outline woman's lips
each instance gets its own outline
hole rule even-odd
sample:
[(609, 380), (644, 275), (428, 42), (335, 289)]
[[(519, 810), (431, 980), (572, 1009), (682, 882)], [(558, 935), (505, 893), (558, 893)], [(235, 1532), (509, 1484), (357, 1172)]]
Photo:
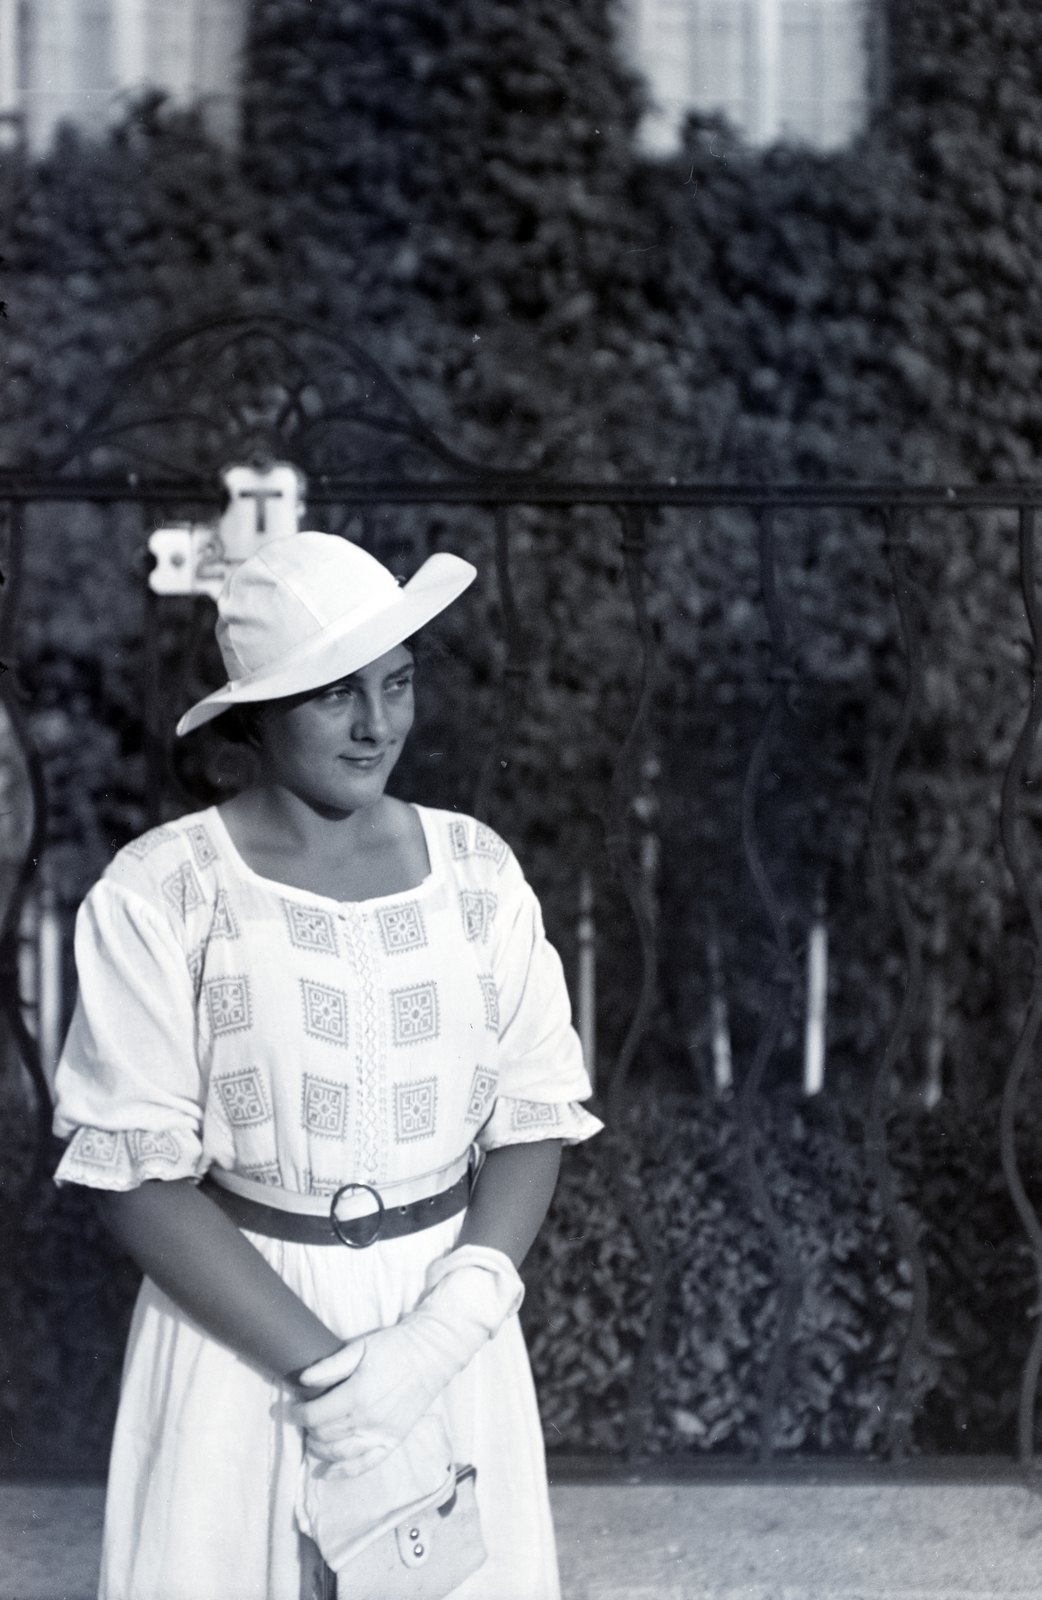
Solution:
[(373, 770), (381, 764), (384, 759), (385, 751), (375, 755), (362, 757), (342, 756), (340, 759), (349, 765), (363, 771)]

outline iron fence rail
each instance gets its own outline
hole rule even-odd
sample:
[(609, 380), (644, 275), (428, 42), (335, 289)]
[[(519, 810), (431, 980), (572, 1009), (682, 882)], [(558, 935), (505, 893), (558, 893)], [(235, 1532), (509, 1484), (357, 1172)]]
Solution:
[[(1013, 482), (982, 485), (906, 484), (892, 481), (763, 483), (644, 481), (589, 481), (552, 478), (535, 473), (508, 472), (475, 464), (473, 474), (466, 478), (443, 477), (418, 482), (323, 475), (309, 477), (307, 501), (310, 506), (441, 505), (492, 505), (640, 507), (648, 508), (859, 509), (879, 512), (884, 508), (968, 510), (1005, 509), (1017, 511), (1042, 507), (1042, 484)], [(212, 476), (143, 477), (138, 474), (56, 474), (0, 467), (0, 503), (57, 502), (193, 505), (212, 510), (220, 501)]]

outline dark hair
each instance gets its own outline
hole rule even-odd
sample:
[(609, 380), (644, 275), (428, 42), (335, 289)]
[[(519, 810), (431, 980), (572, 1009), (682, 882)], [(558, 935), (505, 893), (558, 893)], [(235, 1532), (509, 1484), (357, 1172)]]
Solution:
[(213, 731), (230, 743), (258, 748), (259, 743), (259, 728), (260, 714), (267, 702), (250, 702), (231, 707), (212, 720)]
[(401, 643), (412, 653), (418, 665), (447, 658), (450, 653), (443, 639), (437, 631), (428, 624)]

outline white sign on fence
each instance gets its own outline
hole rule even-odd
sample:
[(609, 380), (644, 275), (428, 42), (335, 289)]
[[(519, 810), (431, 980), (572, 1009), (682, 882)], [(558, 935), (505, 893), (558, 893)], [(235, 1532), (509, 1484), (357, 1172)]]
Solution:
[(147, 546), (157, 562), (148, 579), (152, 592), (163, 595), (207, 594), (215, 599), (231, 570), (256, 552), (265, 543), (298, 533), (304, 509), (305, 480), (297, 468), (285, 463), (277, 463), (263, 470), (235, 464), (220, 474), (228, 495), (228, 506), (216, 524), (185, 524), (160, 528), (151, 533)]

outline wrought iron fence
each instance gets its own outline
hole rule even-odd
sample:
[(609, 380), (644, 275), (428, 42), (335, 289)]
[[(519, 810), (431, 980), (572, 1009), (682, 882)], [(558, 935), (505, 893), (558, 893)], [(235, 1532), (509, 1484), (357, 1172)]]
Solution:
[[(639, 685), (617, 750), (603, 841), (630, 907), (641, 954), (629, 1021), (602, 1091), (607, 1120), (616, 1134), (621, 1126), (639, 1053), (655, 1013), (660, 931), (635, 849), (633, 802), (640, 790), (645, 735), (652, 719), (660, 646), (648, 590), (649, 530), (663, 513), (741, 512), (756, 524), (759, 602), (766, 622), (769, 695), (746, 766), (738, 822), (745, 863), (772, 937), (764, 974), (772, 995), (741, 1079), (738, 1106), (748, 1191), (772, 1243), (779, 1298), (776, 1333), (759, 1402), (760, 1455), (768, 1458), (804, 1287), (804, 1269), (771, 1191), (756, 1106), (787, 1020), (799, 1009), (799, 962), (787, 913), (774, 881), (759, 815), (765, 779), (801, 673), (777, 577), (779, 516), (843, 511), (880, 524), (905, 678), (900, 708), (876, 761), (867, 811), (874, 873), (899, 928), (904, 960), (902, 996), (873, 1075), (868, 1147), (872, 1176), (911, 1279), (912, 1299), (886, 1427), (887, 1451), (898, 1458), (911, 1448), (913, 1377), (926, 1337), (930, 1289), (914, 1212), (894, 1173), (888, 1146), (891, 1080), (919, 1008), (923, 990), (923, 934), (894, 854), (894, 781), (922, 695), (924, 606), (908, 556), (914, 520), (926, 513), (1015, 512), (1018, 522), (1020, 588), (1030, 635), (1024, 674), (1029, 703), (1001, 785), (1001, 840), (1030, 928), (1034, 954), (1032, 985), (1001, 1105), (1002, 1170), (1032, 1253), (1042, 1296), (1042, 1225), (1025, 1189), (1016, 1149), (1018, 1094), (1036, 1066), (1042, 1018), (1042, 905), (1020, 814), (1030, 753), (1042, 718), (1042, 623), (1035, 566), (1035, 508), (1042, 503), (1042, 485), (726, 484), (575, 482), (481, 466), (448, 448), (365, 351), (312, 323), (231, 316), (169, 334), (123, 373), (60, 457), (0, 471), (0, 502), (7, 519), (0, 654), (13, 667), (28, 510), (57, 502), (139, 507), (143, 536), (164, 516), (214, 509), (217, 470), (235, 455), (289, 458), (309, 476), (308, 504), (323, 511), (329, 530), (342, 532), (365, 508), (469, 506), (484, 518), (498, 588), (504, 652), (497, 726), (484, 754), (473, 804), (480, 816), (490, 809), (497, 765), (508, 748), (534, 661), (514, 582), (511, 519), (520, 508), (604, 507), (613, 515), (640, 660)], [(0, 940), (5, 1016), (35, 1085), (43, 1151), (49, 1101), (35, 1045), (22, 1017), (17, 981), (19, 911), (44, 848), (46, 799), (40, 759), (32, 747), (24, 708), (11, 670), (0, 676), (1, 702), (23, 752), (32, 788), (32, 833), (8, 895)], [(653, 1368), (663, 1329), (673, 1267), (648, 1222), (646, 1206), (616, 1139), (613, 1169), (616, 1198), (644, 1254), (653, 1287), (644, 1343), (630, 1383), (627, 1450), (638, 1458), (647, 1446)], [(1039, 1318), (1020, 1382), (1018, 1457), (1031, 1461), (1042, 1342)], [(162, 742), (154, 739), (150, 756), (154, 794), (166, 782)], [(351, 475), (338, 470), (346, 460), (366, 464)]]

